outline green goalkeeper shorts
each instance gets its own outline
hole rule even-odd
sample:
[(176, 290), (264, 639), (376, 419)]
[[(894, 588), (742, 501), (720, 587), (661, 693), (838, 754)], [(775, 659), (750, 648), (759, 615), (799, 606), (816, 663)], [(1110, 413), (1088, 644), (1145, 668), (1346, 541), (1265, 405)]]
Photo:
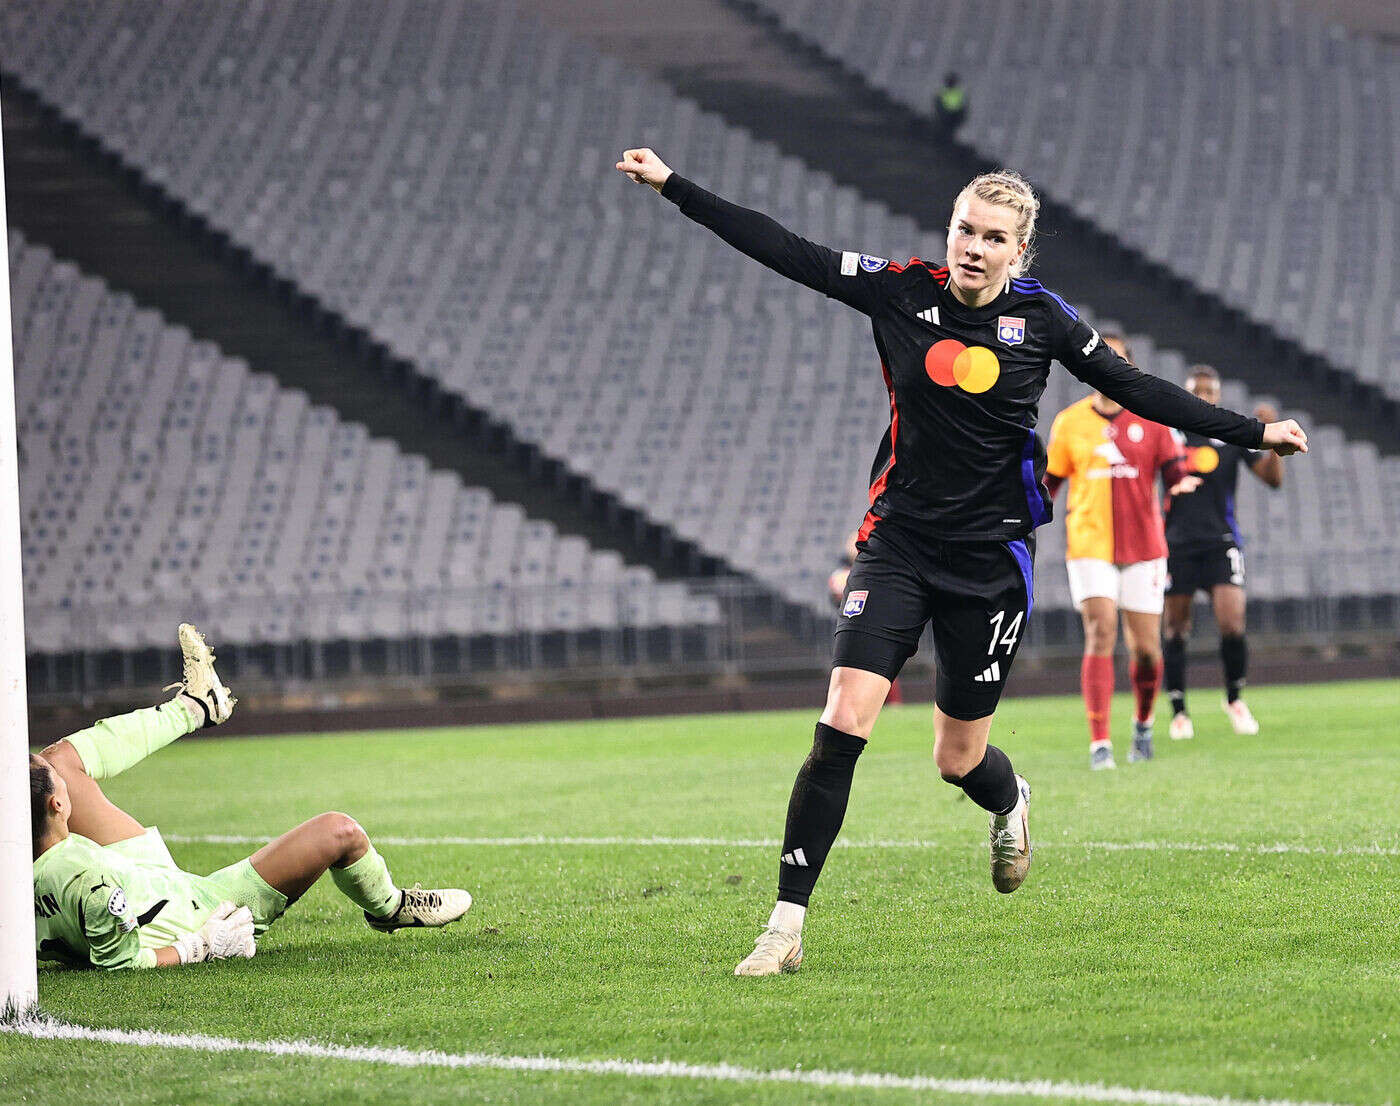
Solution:
[[(272, 887), (253, 867), (248, 857), (206, 876), (185, 872), (176, 865), (158, 828), (149, 826), (142, 835), (104, 846), (106, 850), (116, 853), (141, 866), (151, 887), (158, 888), (151, 896), (170, 900), (152, 927), (151, 939), (167, 944), (183, 934), (200, 928), (214, 907), (225, 900), (248, 908), (253, 915), (255, 931), (259, 936), (287, 909), (288, 898)], [(187, 901), (190, 907), (181, 909)]]
[(217, 893), (220, 901), (231, 901), (240, 906), (247, 906), (253, 917), (255, 934), (259, 936), (284, 913), (288, 905), (288, 898), (269, 884), (254, 868), (249, 857), (203, 877), (203, 882)]

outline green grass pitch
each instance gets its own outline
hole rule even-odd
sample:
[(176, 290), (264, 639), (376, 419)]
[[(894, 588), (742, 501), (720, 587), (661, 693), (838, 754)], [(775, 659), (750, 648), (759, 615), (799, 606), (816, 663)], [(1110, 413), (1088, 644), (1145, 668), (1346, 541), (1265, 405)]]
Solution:
[[(771, 906), (779, 850), (741, 842), (780, 837), (791, 778), (809, 746), (813, 712), (178, 743), (107, 786), (114, 799), (170, 836), (272, 835), (326, 808), (349, 811), (377, 838), (625, 838), (633, 843), (380, 844), (399, 881), (468, 887), (477, 903), (463, 922), (443, 932), (373, 933), (325, 880), (264, 937), (255, 961), (122, 975), (42, 970), (41, 1001), (48, 1014), (82, 1025), (520, 1056), (653, 1061), (1091, 1084), (1202, 1095), (1380, 1106), (1400, 1096), (1400, 682), (1257, 688), (1249, 698), (1264, 730), (1258, 738), (1233, 737), (1211, 691), (1196, 693), (1197, 739), (1175, 744), (1159, 733), (1154, 763), (1126, 766), (1127, 702), (1116, 702), (1119, 770), (1091, 775), (1078, 699), (1009, 699), (992, 732), (1031, 783), (1035, 863), (1021, 891), (1003, 898), (989, 885), (985, 815), (937, 777), (927, 705), (888, 709), (857, 771), (842, 847), (832, 854), (809, 915), (802, 972), (763, 981), (731, 977)], [(339, 1060), (200, 1052), (78, 1042), (38, 1042), (0, 1033), (0, 1101), (133, 1103), (560, 1102), (1051, 1102), (1034, 1094), (990, 1096), (574, 1073), (389, 1067)], [(206, 872), (251, 852), (249, 845), (171, 842), (181, 866)], [(651, 837), (717, 839), (721, 844), (636, 843)]]

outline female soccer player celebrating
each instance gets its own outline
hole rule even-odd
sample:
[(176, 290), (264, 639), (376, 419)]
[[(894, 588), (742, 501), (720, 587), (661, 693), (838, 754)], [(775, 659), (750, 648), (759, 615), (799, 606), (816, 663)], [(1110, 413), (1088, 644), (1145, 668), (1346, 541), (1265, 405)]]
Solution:
[(671, 171), (651, 149), (626, 150), (616, 169), (653, 189), (746, 255), (869, 316), (891, 404), (891, 420), (873, 465), (870, 501), (837, 627), (828, 699), (791, 795), (779, 869), (778, 902), (752, 953), (736, 967), (737, 975), (769, 975), (798, 968), (803, 956), (801, 933), (809, 897), (843, 820), (854, 770), (894, 678), (915, 650), (924, 625), (932, 621), (937, 673), (934, 757), (941, 776), (990, 813), (992, 880), (998, 891), (1011, 892), (1024, 880), (1031, 858), (1027, 811), (1030, 789), (1001, 750), (987, 743), (992, 719), (1032, 607), (1033, 530), (1050, 518), (1051, 502), (1042, 484), (1046, 453), (1033, 428), (1052, 359), (1141, 417), (1231, 442), (1289, 453), (1306, 450), (1306, 436), (1293, 420), (1268, 425), (1210, 405), (1120, 359), (1061, 297), (1024, 276), (1039, 203), (1024, 179), (1011, 172), (988, 173), (972, 180), (955, 201), (942, 267), (914, 258), (904, 265), (857, 251), (838, 251), (807, 241), (762, 214), (725, 201)]

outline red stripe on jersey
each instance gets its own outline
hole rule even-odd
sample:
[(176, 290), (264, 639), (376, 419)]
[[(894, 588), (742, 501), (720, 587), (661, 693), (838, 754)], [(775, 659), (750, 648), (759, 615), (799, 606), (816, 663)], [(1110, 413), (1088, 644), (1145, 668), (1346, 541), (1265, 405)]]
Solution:
[(884, 379), (890, 399), (891, 418), (890, 427), (890, 457), (879, 476), (870, 487), (869, 496), (872, 510), (868, 511), (859, 530), (857, 541), (864, 541), (870, 534), (879, 518), (873, 511), (873, 505), (884, 492), (887, 486), (889, 475), (895, 464), (898, 427), (898, 412), (895, 402), (892, 379), (887, 365), (882, 361), (881, 366)]
[(874, 514), (873, 510), (868, 510), (864, 518), (861, 526), (857, 533), (857, 542), (863, 542), (868, 539), (876, 524), (881, 519)]
[(928, 263), (917, 257), (911, 257), (908, 263), (898, 271), (902, 271), (914, 265), (918, 265), (926, 269), (934, 279), (940, 283), (944, 283), (949, 270), (946, 265), (936, 268), (932, 268)]
[(911, 257), (907, 265), (897, 270), (902, 271), (915, 265), (925, 268), (935, 283), (944, 288), (948, 287), (949, 277), (949, 270), (946, 265), (936, 268), (931, 268), (928, 263), (916, 257)]

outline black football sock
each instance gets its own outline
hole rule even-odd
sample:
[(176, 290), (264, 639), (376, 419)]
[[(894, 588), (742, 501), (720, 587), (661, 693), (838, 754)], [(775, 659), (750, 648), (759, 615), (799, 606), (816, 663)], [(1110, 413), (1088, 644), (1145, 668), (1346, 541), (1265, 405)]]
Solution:
[(1177, 635), (1166, 637), (1163, 647), (1164, 671), (1164, 680), (1166, 691), (1171, 703), (1173, 715), (1186, 713), (1186, 642), (1184, 637)]
[(1224, 671), (1227, 702), (1232, 703), (1239, 699), (1246, 682), (1247, 652), (1246, 638), (1242, 635), (1222, 636), (1220, 643), (1220, 653)]
[(970, 799), (988, 811), (1000, 815), (1008, 814), (1014, 809), (1019, 798), (1018, 789), (1010, 760), (1005, 753), (995, 746), (988, 745), (983, 759), (978, 765), (962, 777), (942, 776), (945, 781), (961, 787)]
[(816, 726), (812, 749), (797, 775), (789, 803), (778, 881), (778, 900), (805, 907), (844, 819), (856, 761), (866, 746), (867, 741), (819, 722)]

